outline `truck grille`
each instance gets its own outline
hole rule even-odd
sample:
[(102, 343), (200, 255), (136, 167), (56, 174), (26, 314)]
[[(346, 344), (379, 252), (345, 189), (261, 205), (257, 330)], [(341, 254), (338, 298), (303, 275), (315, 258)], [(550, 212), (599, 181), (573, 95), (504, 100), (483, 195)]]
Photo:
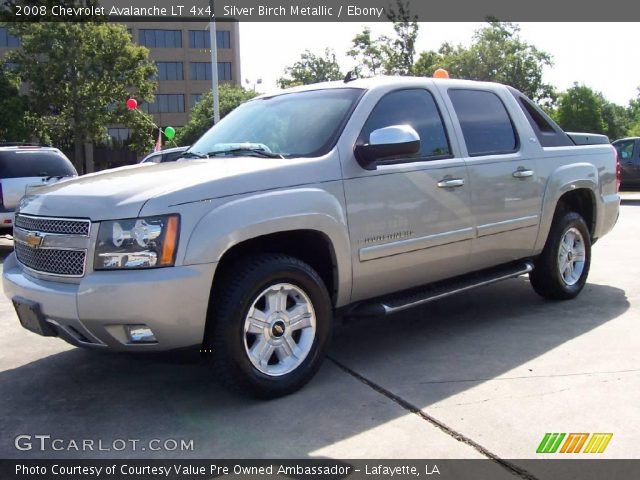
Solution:
[(34, 217), (18, 214), (15, 218), (14, 225), (28, 231), (36, 231), (46, 233), (75, 235), (88, 236), (89, 234), (91, 222), (87, 220), (64, 219), (40, 217)]
[(17, 242), (15, 244), (15, 252), (18, 259), (22, 264), (36, 271), (50, 274), (70, 276), (82, 276), (84, 273), (86, 254), (85, 250), (67, 250), (43, 248), (32, 248), (25, 244)]

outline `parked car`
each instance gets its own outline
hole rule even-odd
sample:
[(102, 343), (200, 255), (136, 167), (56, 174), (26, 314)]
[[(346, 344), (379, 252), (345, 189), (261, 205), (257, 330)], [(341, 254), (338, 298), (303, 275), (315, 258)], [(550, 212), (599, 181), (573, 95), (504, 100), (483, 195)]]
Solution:
[(636, 187), (640, 186), (640, 137), (632, 137), (617, 140), (612, 144), (617, 150), (621, 168), (621, 179), (623, 187)]
[(30, 190), (47, 186), (66, 178), (77, 176), (77, 172), (71, 162), (61, 151), (56, 148), (35, 145), (15, 144), (0, 144), (0, 234), (8, 234), (12, 233), (14, 217), (14, 211), (20, 199)]
[(148, 155), (142, 159), (139, 163), (159, 163), (170, 162), (178, 160), (186, 150), (188, 150), (189, 146), (184, 146), (180, 147), (176, 147), (163, 150), (158, 152), (154, 152)]
[(45, 336), (58, 336), (75, 345), (101, 350), (148, 352), (198, 346), (211, 362), (213, 372), (230, 387), (262, 398), (289, 394), (303, 386), (318, 369), (329, 343), (334, 317), (387, 315), (472, 288), (528, 273), (533, 289), (545, 298), (562, 300), (576, 297), (586, 284), (591, 258), (591, 245), (614, 227), (619, 209), (616, 152), (603, 135), (565, 133), (534, 103), (518, 91), (501, 84), (445, 79), (386, 77), (302, 86), (247, 101), (219, 122), (182, 155), (190, 160), (118, 169), (54, 185), (22, 200), (16, 219), (15, 252), (4, 261), (4, 288), (25, 328)]

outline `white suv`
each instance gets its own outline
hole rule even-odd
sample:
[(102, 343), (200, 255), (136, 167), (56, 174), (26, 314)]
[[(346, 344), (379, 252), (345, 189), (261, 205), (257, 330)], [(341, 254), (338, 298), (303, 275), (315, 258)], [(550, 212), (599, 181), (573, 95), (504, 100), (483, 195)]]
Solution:
[(56, 148), (22, 144), (0, 144), (0, 234), (10, 234), (13, 228), (14, 212), (19, 201), (27, 192), (56, 182), (64, 178), (77, 176), (77, 171), (69, 160), (61, 151)]

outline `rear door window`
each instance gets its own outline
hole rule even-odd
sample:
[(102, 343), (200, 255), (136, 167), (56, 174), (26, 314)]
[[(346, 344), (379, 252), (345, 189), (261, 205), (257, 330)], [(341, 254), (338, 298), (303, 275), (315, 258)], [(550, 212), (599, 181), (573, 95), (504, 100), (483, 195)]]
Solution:
[(64, 177), (77, 175), (76, 170), (68, 159), (60, 154), (52, 151), (48, 151), (26, 150), (18, 150), (4, 151), (0, 152), (0, 178), (48, 177)]
[(519, 142), (514, 126), (504, 105), (501, 100), (495, 93), (482, 90), (460, 89), (450, 89), (448, 93), (459, 121), (467, 148), (469, 156), (494, 155), (512, 153), (518, 150)]
[(627, 141), (621, 141), (614, 144), (614, 146), (618, 152), (618, 156), (621, 161), (631, 162), (633, 155), (635, 143), (634, 139)]

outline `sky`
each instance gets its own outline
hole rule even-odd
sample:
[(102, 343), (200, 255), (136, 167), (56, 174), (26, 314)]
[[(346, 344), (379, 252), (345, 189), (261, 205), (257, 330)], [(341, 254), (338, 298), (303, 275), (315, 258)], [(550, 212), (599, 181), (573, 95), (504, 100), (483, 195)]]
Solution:
[[(633, 52), (640, 27), (640, 23), (577, 23), (554, 22), (550, 23), (520, 23), (522, 38), (553, 56), (554, 67), (545, 69), (543, 80), (563, 91), (577, 82), (603, 93), (609, 101), (624, 105), (637, 96), (640, 83), (640, 63)], [(273, 23), (241, 22), (240, 27), (240, 48), (242, 77), (246, 87), (252, 88), (257, 79), (262, 79), (262, 85), (256, 85), (257, 90), (263, 92), (276, 89), (276, 79), (283, 75), (284, 68), (296, 62), (305, 48), (320, 55), (327, 46), (334, 50), (343, 71), (347, 71), (355, 64), (343, 53), (350, 47), (352, 38), (366, 26), (370, 27), (374, 36), (394, 33), (389, 23), (316, 23), (306, 22)], [(436, 49), (444, 42), (467, 45), (471, 43), (474, 31), (481, 27), (483, 23), (420, 23), (416, 49), (417, 53), (425, 50)]]

